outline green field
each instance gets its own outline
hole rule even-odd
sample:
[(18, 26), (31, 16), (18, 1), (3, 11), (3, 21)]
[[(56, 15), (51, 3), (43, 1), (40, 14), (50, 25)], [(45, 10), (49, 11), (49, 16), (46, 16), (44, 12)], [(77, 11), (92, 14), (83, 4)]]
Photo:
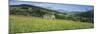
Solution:
[(34, 32), (47, 31), (61, 30), (69, 30), (78, 29), (82, 29), (93, 28), (94, 27), (93, 24), (89, 23), (76, 21), (66, 20), (58, 20), (60, 19), (50, 20), (37, 17), (25, 16), (18, 16), (10, 15), (10, 23), (9, 24), (10, 28), (8, 29), (10, 29), (10, 33), (16, 33), (29, 32)]

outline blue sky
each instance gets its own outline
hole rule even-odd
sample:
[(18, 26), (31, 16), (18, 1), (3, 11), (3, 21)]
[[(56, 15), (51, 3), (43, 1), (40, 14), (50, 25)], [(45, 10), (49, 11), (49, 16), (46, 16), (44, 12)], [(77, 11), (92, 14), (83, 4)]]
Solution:
[(47, 3), (35, 2), (30, 2), (18, 1), (12, 0), (14, 1), (10, 1), (10, 5), (15, 5), (24, 4), (28, 4), (38, 6), (51, 9), (61, 11), (61, 12), (66, 11), (86, 11), (94, 9), (94, 6), (88, 5), (81, 5), (69, 4), (61, 4), (51, 3)]

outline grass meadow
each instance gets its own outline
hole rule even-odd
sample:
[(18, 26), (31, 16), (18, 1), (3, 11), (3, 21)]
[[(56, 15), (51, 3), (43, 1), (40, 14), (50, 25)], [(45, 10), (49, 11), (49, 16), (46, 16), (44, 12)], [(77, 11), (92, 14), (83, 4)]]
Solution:
[(82, 29), (93, 28), (93, 24), (89, 23), (76, 21), (66, 20), (58, 20), (60, 19), (50, 20), (37, 17), (27, 16), (20, 16), (16, 15), (18, 16), (12, 15), (10, 15), (9, 19), (10, 17), (10, 25), (9, 23), (10, 29), (9, 27), (10, 31), (10, 34), (18, 33), (29, 32), (36, 32), (47, 31), (60, 30), (69, 30), (78, 29)]

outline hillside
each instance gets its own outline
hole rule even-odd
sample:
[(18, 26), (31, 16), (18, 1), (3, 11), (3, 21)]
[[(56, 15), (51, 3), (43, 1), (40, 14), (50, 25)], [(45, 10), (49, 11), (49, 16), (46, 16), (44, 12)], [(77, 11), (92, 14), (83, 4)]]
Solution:
[[(54, 12), (54, 13), (61, 13), (61, 12), (59, 12), (55, 10), (51, 10), (52, 9), (44, 8), (45, 7), (35, 6), (35, 5), (29, 5), (30, 4), (10, 5), (10, 8), (11, 10), (15, 10), (15, 9), (23, 9), (26, 8), (27, 9), (31, 8), (30, 10), (40, 10), (41, 12)], [(14, 8), (16, 8), (14, 9)], [(63, 12), (62, 13), (63, 13)]]
[[(55, 15), (56, 19), (73, 20), (74, 21), (90, 22), (90, 23), (93, 23), (93, 10), (85, 11), (85, 12), (73, 12), (71, 11), (71, 12), (67, 12), (67, 11), (66, 12), (60, 12), (55, 10), (52, 10), (47, 8), (43, 8), (43, 7), (35, 6), (35, 5), (33, 6), (33, 5), (29, 5), (30, 4), (10, 5), (10, 15), (24, 15), (24, 16), (35, 16), (35, 17), (42, 17), (43, 15), (45, 15), (45, 14), (52, 14)], [(90, 14), (91, 16), (89, 16)], [(88, 16), (89, 16), (89, 17)], [(91, 18), (92, 17), (92, 18)]]

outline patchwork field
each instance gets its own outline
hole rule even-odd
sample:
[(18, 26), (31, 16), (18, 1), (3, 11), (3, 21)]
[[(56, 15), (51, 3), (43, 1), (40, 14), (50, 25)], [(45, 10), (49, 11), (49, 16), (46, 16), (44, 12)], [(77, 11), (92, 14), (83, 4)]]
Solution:
[(93, 28), (94, 27), (93, 24), (84, 22), (73, 21), (69, 20), (58, 20), (60, 19), (50, 20), (41, 18), (28, 16), (20, 16), (10, 15), (10, 24), (9, 22), (10, 29), (9, 27), (10, 31), (10, 34), (16, 33), (29, 32), (34, 32), (47, 31), (61, 30), (69, 30), (78, 29), (82, 29)]

